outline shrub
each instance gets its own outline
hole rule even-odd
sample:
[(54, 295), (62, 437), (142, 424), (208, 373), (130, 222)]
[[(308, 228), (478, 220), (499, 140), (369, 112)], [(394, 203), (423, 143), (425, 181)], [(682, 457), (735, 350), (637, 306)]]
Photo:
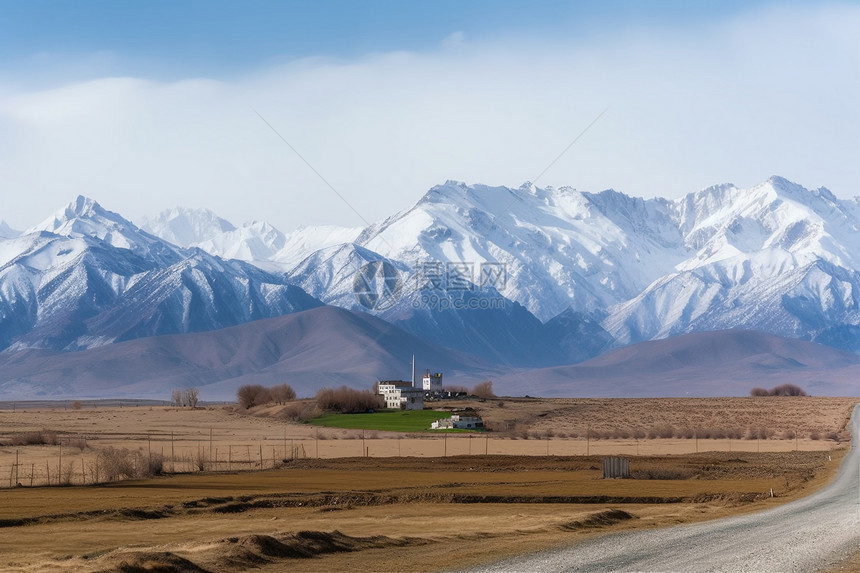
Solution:
[(661, 424), (654, 426), (648, 431), (647, 435), (649, 439), (660, 438), (667, 439), (673, 437), (675, 433), (675, 429), (671, 425), (665, 424)]
[(163, 473), (163, 457), (159, 454), (148, 455), (138, 450), (108, 447), (99, 453), (99, 463), (100, 476), (109, 481), (113, 481), (125, 478), (126, 479), (149, 477)]
[(319, 412), (314, 404), (306, 402), (295, 402), (288, 405), (280, 414), (284, 419), (291, 421), (303, 422), (319, 416)]
[(258, 384), (240, 386), (237, 391), (237, 400), (240, 406), (246, 409), (259, 405), (265, 404), (271, 401), (272, 398), (270, 389)]
[(82, 451), (88, 447), (86, 438), (82, 436), (77, 436), (75, 437), (69, 437), (66, 444), (68, 447), (77, 448)]
[(773, 436), (773, 431), (768, 428), (764, 427), (749, 427), (746, 432), (745, 439), (753, 440), (756, 439), (767, 439)]
[(750, 392), (750, 395), (754, 397), (767, 396), (805, 396), (809, 395), (803, 389), (796, 385), (792, 384), (781, 384), (769, 390), (757, 387), (753, 388)]
[(785, 384), (774, 387), (770, 392), (770, 395), (775, 396), (807, 396), (807, 393), (801, 388), (793, 384)]
[(287, 383), (284, 383), (274, 386), (270, 389), (271, 397), (276, 403), (281, 404), (295, 400), (296, 396), (295, 390)]
[(58, 485), (66, 486), (71, 485), (74, 472), (74, 462), (68, 462), (68, 463), (59, 468), (59, 472), (57, 477), (57, 481)]
[(50, 430), (42, 430), (40, 431), (34, 431), (18, 433), (11, 436), (11, 445), (15, 446), (36, 445), (56, 445), (60, 442), (58, 432)]
[(327, 411), (345, 413), (357, 413), (375, 409), (380, 409), (385, 408), (384, 397), (374, 394), (368, 390), (357, 390), (346, 386), (342, 386), (336, 389), (324, 388), (319, 390), (316, 395), (316, 405), (320, 410)]
[(480, 398), (492, 398), (496, 397), (492, 389), (492, 381), (486, 380), (475, 385), (472, 390), (472, 394)]

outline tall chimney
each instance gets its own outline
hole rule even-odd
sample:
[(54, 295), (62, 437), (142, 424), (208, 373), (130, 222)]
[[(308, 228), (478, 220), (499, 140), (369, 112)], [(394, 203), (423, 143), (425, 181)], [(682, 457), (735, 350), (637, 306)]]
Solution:
[(415, 385), (415, 357), (413, 353), (412, 362), (412, 386), (414, 389)]

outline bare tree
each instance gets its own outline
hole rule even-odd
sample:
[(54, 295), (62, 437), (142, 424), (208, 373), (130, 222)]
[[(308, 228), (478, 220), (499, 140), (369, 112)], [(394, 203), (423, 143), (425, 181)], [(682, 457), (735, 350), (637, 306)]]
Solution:
[(184, 404), (191, 408), (195, 408), (197, 406), (199, 393), (199, 389), (195, 387), (190, 387), (192, 388), (188, 388), (184, 391), (183, 400)]
[(172, 391), (172, 403), (176, 406), (182, 406), (183, 400), (183, 392), (177, 388)]

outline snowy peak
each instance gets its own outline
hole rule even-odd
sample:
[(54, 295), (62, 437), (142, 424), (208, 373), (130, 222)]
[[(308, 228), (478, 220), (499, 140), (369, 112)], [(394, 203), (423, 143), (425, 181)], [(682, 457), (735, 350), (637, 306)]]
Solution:
[(117, 214), (107, 211), (92, 199), (79, 195), (76, 199), (50, 217), (25, 232), (26, 234), (43, 231), (65, 236), (95, 236), (102, 238), (110, 229), (120, 227), (124, 225), (134, 226)]
[(237, 259), (252, 262), (269, 260), (285, 245), (286, 237), (277, 229), (265, 222), (254, 221), (246, 224), (239, 228), (223, 232), (205, 241), (194, 245), (211, 254), (228, 259)]
[(579, 312), (591, 313), (634, 296), (660, 275), (671, 271), (683, 258), (683, 245), (663, 203), (651, 203), (612, 191), (597, 195), (584, 194), (570, 187), (538, 187), (529, 182), (517, 188), (473, 185), (450, 181), (432, 188), (412, 209), (364, 230), (355, 242), (389, 259), (414, 265), (422, 261), (440, 261), (444, 263), (465, 263), (477, 277), (483, 264), (502, 265), (506, 270), (507, 281), (500, 291), (505, 297), (517, 301), (545, 322), (569, 307)]
[(335, 246), (353, 243), (364, 229), (357, 227), (322, 226), (313, 226), (300, 228), (285, 236), (284, 244), (271, 259), (289, 268), (295, 267), (305, 259), (318, 251), (325, 250)]
[(234, 225), (207, 209), (193, 209), (181, 207), (174, 208), (165, 210), (152, 217), (143, 217), (141, 224), (141, 228), (165, 240), (182, 247), (189, 247), (198, 245), (203, 242), (211, 240), (224, 233), (230, 232), (236, 229)]
[(27, 230), (22, 234), (27, 235), (44, 232), (74, 239), (84, 237), (95, 238), (117, 248), (126, 249), (137, 255), (162, 263), (171, 263), (183, 256), (174, 246), (143, 231), (135, 225), (118, 214), (103, 208), (98, 202), (83, 196), (78, 196), (74, 201), (41, 223)]
[(9, 239), (14, 238), (20, 235), (20, 231), (15, 230), (10, 227), (4, 220), (0, 220), (0, 240), (5, 239)]

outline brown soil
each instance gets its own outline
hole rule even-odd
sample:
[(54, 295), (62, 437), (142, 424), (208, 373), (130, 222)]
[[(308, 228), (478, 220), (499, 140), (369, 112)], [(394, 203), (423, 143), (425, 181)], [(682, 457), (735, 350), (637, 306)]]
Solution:
[[(60, 445), (0, 446), (0, 486), (16, 478), (26, 486), (0, 491), (0, 570), (9, 571), (240, 571), (245, 569), (307, 571), (435, 571), (472, 565), (511, 555), (557, 546), (609, 531), (667, 526), (760, 509), (808, 494), (832, 477), (844, 452), (844, 424), (856, 399), (802, 398), (651, 400), (543, 400), (507, 399), (443, 404), (448, 408), (474, 407), (489, 423), (510, 424), (510, 430), (479, 437), (376, 434), (364, 441), (360, 432), (332, 429), (322, 430), (299, 424), (285, 424), (275, 408), (262, 408), (249, 415), (224, 407), (190, 410), (156, 407), (0, 412), (0, 438), (45, 428), (56, 430), (63, 445), (62, 462), (57, 459)], [(173, 451), (165, 466), (187, 474), (82, 487), (32, 487), (20, 478), (41, 465), (54, 474), (69, 462), (87, 480), (91, 463), (109, 447), (127, 448), (143, 453)], [(780, 429), (795, 427), (802, 436), (795, 439), (606, 438), (620, 420), (629, 428), (645, 428), (657, 422), (681, 428), (731, 421)], [(602, 480), (602, 455), (630, 455), (633, 480)], [(204, 472), (194, 472), (193, 452), (213, 452)], [(856, 557), (835, 571), (856, 570)], [(280, 468), (254, 472), (234, 471), (274, 465)], [(817, 441), (801, 432), (821, 432)]]
[(699, 520), (764, 507), (801, 496), (831, 475), (843, 450), (835, 452), (797, 452), (790, 454), (722, 453), (637, 459), (630, 463), (635, 474), (641, 467), (658, 466), (682, 479), (602, 480), (599, 457), (484, 457), (297, 460), (284, 469), (261, 472), (187, 475), (82, 488), (22, 488), (5, 492), (0, 544), (4, 570), (111, 571), (240, 571), (254, 566), (276, 572), (286, 565), (296, 571), (347, 570), (362, 562), (372, 570), (436, 570), (481, 562), (491, 558), (555, 545), (609, 530), (658, 526)]

